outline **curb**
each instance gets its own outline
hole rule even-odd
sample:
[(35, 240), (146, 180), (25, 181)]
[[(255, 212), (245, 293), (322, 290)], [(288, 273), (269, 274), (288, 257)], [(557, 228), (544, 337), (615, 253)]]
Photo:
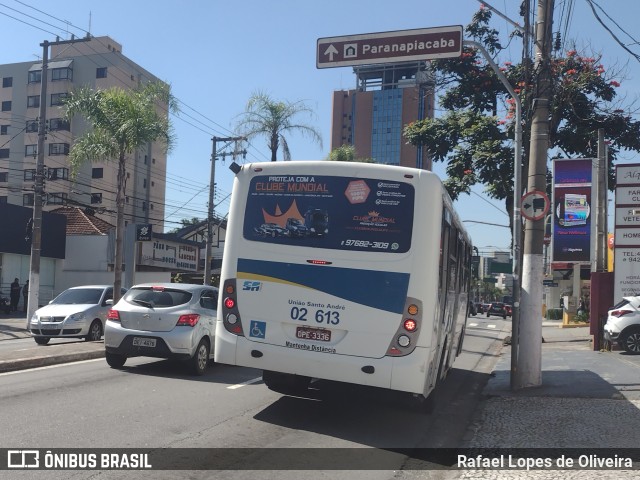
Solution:
[(49, 356), (41, 356), (37, 357), (16, 359), (0, 361), (0, 373), (4, 373), (40, 367), (93, 359), (100, 358), (104, 358), (105, 354), (104, 349), (90, 351), (65, 354), (61, 354)]

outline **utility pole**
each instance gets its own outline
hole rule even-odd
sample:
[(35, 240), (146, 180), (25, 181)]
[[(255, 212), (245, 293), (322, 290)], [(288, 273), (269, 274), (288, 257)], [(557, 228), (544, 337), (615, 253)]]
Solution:
[[(544, 223), (544, 217), (538, 221), (527, 220), (525, 226), (525, 237), (522, 267), (521, 312), (519, 331), (519, 349), (516, 368), (512, 380), (512, 388), (516, 389), (541, 385), (542, 299)], [(554, 0), (538, 0), (535, 53), (535, 68), (537, 79), (532, 102), (533, 113), (532, 117), (527, 192), (537, 191), (546, 192), (547, 159), (549, 144), (549, 120), (551, 93), (550, 58), (552, 42), (552, 24), (554, 5)]]
[[(211, 265), (212, 257), (213, 223), (214, 204), (215, 184), (215, 165), (218, 153), (217, 146), (217, 142), (227, 142), (223, 149), (227, 147), (230, 142), (236, 142), (245, 140), (245, 137), (226, 137), (228, 138), (212, 137), (212, 147), (211, 164), (210, 177), (209, 200), (208, 204), (207, 227), (206, 248), (203, 281), (203, 285), (211, 285)], [(234, 148), (233, 156), (237, 153), (238, 149)]]
[(79, 39), (72, 38), (71, 40), (49, 42), (45, 40), (39, 45), (43, 47), (39, 115), (36, 171), (35, 176), (34, 199), (32, 223), (29, 286), (27, 301), (27, 329), (32, 315), (39, 307), (40, 273), (41, 247), (42, 241), (42, 214), (44, 191), (44, 177), (45, 167), (44, 163), (46, 128), (46, 107), (48, 75), (48, 50), (50, 45), (57, 45), (80, 42), (89, 41), (90, 37)]

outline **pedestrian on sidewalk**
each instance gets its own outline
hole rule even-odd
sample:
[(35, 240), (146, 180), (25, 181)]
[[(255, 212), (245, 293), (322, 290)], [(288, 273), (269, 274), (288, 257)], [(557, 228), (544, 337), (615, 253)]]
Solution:
[(20, 295), (21, 289), (18, 278), (15, 278), (13, 282), (10, 287), (10, 303), (11, 311), (13, 312), (17, 311)]
[(28, 302), (29, 281), (30, 280), (27, 280), (25, 284), (22, 288), (22, 292), (24, 303), (24, 312), (27, 312)]

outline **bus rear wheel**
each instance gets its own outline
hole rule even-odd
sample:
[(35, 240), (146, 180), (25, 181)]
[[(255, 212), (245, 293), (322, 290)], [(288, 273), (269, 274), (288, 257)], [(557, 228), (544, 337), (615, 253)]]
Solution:
[(304, 394), (307, 390), (311, 381), (310, 377), (289, 374), (264, 370), (262, 377), (265, 384), (269, 389), (279, 393), (291, 395)]

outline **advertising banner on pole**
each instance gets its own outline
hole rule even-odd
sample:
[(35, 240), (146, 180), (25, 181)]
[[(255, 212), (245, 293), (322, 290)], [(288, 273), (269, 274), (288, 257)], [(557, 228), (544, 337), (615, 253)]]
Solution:
[(590, 159), (554, 159), (553, 166), (553, 191), (552, 212), (553, 216), (552, 229), (552, 262), (569, 262), (590, 263), (591, 259), (592, 243), (592, 180), (594, 176), (594, 161)]

